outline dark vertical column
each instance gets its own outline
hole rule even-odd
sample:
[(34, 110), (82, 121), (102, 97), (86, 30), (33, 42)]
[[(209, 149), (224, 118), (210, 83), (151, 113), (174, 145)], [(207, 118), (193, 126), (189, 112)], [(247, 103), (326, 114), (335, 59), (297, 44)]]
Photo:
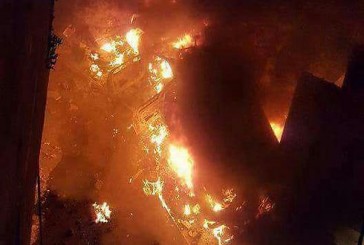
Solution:
[(296, 224), (297, 232), (301, 240), (310, 239), (318, 241), (326, 240), (327, 226), (337, 216), (335, 212), (340, 200), (335, 199), (341, 187), (337, 182), (336, 174), (343, 162), (343, 157), (341, 153), (340, 123), (342, 116), (341, 92), (339, 88), (334, 85), (308, 74), (304, 74), (298, 82), (281, 142), (285, 164), (284, 170), (287, 171), (288, 181), (287, 186), (291, 189), (288, 196), (290, 200), (280, 204), (287, 205), (282, 211), (290, 216), (287, 220)]
[(356, 216), (357, 219), (364, 214), (364, 199), (362, 198), (364, 195), (364, 181), (363, 177), (364, 169), (364, 154), (363, 150), (364, 146), (364, 111), (363, 107), (364, 99), (364, 46), (361, 45), (354, 48), (349, 60), (347, 69), (343, 85), (343, 102), (345, 109), (345, 120), (342, 121), (342, 135), (343, 153), (345, 156), (345, 162), (342, 171), (346, 180), (344, 182), (347, 188), (345, 200), (346, 198), (348, 203), (346, 210), (351, 210), (351, 214)]
[(0, 244), (29, 244), (32, 210), (34, 202), (34, 190), (38, 168), (38, 161), (45, 106), (48, 77), (49, 73), (46, 64), (48, 49), (48, 39), (50, 30), (51, 16), (53, 5), (51, 0), (5, 0), (0, 3), (0, 98), (0, 198)]

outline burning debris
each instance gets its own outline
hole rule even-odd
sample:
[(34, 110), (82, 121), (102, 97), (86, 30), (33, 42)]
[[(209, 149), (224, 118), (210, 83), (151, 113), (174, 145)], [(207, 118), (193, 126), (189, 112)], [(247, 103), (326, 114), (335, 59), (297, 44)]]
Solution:
[(192, 158), (189, 153), (186, 149), (180, 146), (173, 145), (169, 145), (169, 157), (168, 161), (170, 165), (173, 170), (182, 181), (182, 185), (185, 185), (191, 192), (189, 193), (193, 194), (193, 185), (192, 181), (193, 169), (193, 162)]
[(193, 46), (194, 43), (191, 35), (190, 34), (186, 34), (181, 38), (179, 38), (176, 42), (172, 43), (173, 47), (176, 49), (181, 49), (188, 48), (192, 46)]
[[(93, 78), (95, 83), (108, 90), (118, 98), (122, 94), (130, 94), (131, 87), (137, 87), (143, 104), (136, 107), (132, 125), (139, 140), (140, 160), (141, 164), (136, 174), (129, 179), (129, 184), (137, 184), (139, 180), (143, 180), (142, 189), (145, 195), (157, 197), (161, 206), (168, 214), (185, 239), (187, 244), (229, 244), (234, 238), (233, 232), (222, 216), (225, 211), (234, 212), (236, 208), (237, 192), (232, 188), (219, 189), (220, 195), (211, 194), (204, 186), (197, 185), (198, 174), (194, 170), (198, 165), (188, 148), (179, 138), (182, 131), (177, 129), (173, 122), (169, 121), (166, 112), (166, 107), (171, 107), (177, 98), (175, 88), (176, 84), (181, 82), (173, 71), (173, 64), (177, 63), (187, 49), (197, 45), (192, 34), (184, 34), (176, 38), (170, 38), (160, 44), (163, 48), (158, 47), (150, 53), (144, 53), (142, 40), (147, 40), (147, 34), (140, 28), (133, 28), (125, 33), (111, 37), (98, 39), (98, 49), (86, 47), (89, 63), (89, 76)], [(109, 205), (105, 202), (101, 204), (94, 203), (93, 207), (96, 215), (95, 223), (109, 223), (111, 212)], [(271, 211), (264, 206), (265, 213)]]
[[(86, 54), (87, 66), (84, 70), (87, 74), (91, 88), (96, 87), (101, 94), (114, 106), (121, 102), (130, 112), (127, 131), (137, 139), (135, 145), (137, 149), (132, 153), (139, 158), (135, 160), (138, 169), (128, 177), (127, 185), (141, 189), (145, 195), (158, 200), (162, 209), (173, 223), (185, 240), (186, 244), (230, 244), (234, 238), (235, 233), (240, 233), (228, 215), (242, 213), (239, 206), (244, 198), (240, 189), (224, 184), (225, 179), (220, 179), (222, 186), (204, 186), (200, 180), (200, 176), (204, 174), (202, 165), (193, 154), (193, 150), (185, 139), (184, 131), (172, 117), (181, 117), (173, 108), (177, 100), (187, 99), (178, 95), (176, 87), (184, 82), (179, 76), (175, 69), (184, 56), (200, 45), (197, 41), (196, 31), (190, 32), (182, 31), (171, 36), (149, 43), (150, 34), (138, 25), (134, 14), (132, 20), (132, 25), (128, 23), (123, 32), (103, 36), (95, 37), (95, 45), (81, 45), (82, 51)], [(95, 223), (106, 223), (110, 222), (111, 211), (108, 202), (100, 204), (94, 203)], [(123, 134), (120, 126), (114, 126), (112, 130), (112, 137), (116, 139)], [(266, 213), (270, 212), (274, 206), (269, 209), (265, 206), (260, 208)]]
[(110, 219), (111, 213), (111, 211), (109, 205), (105, 202), (101, 203), (103, 204), (99, 204), (95, 203), (92, 205), (94, 209), (95, 214), (96, 216), (95, 223), (108, 223)]
[(272, 202), (268, 196), (262, 196), (260, 199), (260, 203), (258, 207), (258, 212), (256, 218), (258, 218), (263, 215), (268, 213), (271, 212), (275, 205), (276, 204)]

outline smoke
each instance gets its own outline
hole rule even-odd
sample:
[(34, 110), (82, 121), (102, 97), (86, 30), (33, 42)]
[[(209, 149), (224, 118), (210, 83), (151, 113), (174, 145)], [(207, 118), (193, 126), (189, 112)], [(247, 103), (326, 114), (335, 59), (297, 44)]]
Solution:
[(249, 42), (254, 45), (249, 47), (256, 58), (262, 60), (259, 69), (262, 76), (255, 82), (259, 84), (261, 101), (268, 118), (279, 123), (285, 120), (297, 79), (305, 70), (334, 83), (344, 74), (347, 58), (354, 43), (363, 43), (364, 37), (361, 27), (364, 22), (364, 17), (360, 14), (364, 6), (357, 2), (336, 1), (328, 3), (324, 1), (265, 1), (261, 3), (254, 1), (198, 1), (197, 8), (209, 15), (213, 22), (225, 27), (227, 31), (220, 34), (224, 36), (232, 32), (241, 34), (235, 41), (239, 43)]

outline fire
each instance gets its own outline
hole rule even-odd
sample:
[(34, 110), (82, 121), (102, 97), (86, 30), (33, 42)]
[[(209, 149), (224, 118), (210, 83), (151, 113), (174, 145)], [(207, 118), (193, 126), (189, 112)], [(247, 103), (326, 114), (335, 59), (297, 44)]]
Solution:
[(212, 196), (208, 194), (207, 196), (206, 194), (206, 199), (208, 203), (214, 212), (218, 212), (224, 209), (223, 205), (221, 203), (214, 201), (212, 197), (210, 197)]
[(143, 190), (146, 195), (157, 195), (163, 208), (165, 209), (173, 221), (175, 221), (175, 220), (171, 212), (171, 210), (167, 204), (164, 198), (162, 193), (163, 191), (163, 182), (159, 177), (158, 180), (155, 182), (151, 182), (147, 180), (144, 180), (143, 183), (144, 183)]
[(139, 54), (139, 48), (140, 40), (142, 32), (142, 30), (140, 29), (131, 29), (131, 30), (127, 32), (125, 37), (127, 42), (133, 50), (135, 54)]
[(95, 76), (99, 78), (102, 77), (103, 74), (100, 68), (97, 64), (92, 64), (90, 67), (90, 71), (95, 74)]
[(174, 77), (173, 76), (173, 74), (172, 69), (168, 62), (164, 60), (161, 63), (161, 71), (162, 77), (166, 79)]
[(93, 204), (93, 206), (95, 213), (96, 217), (95, 222), (98, 223), (108, 223), (110, 218), (111, 212), (111, 211), (108, 204), (105, 202), (101, 205), (100, 205), (96, 203)]
[(162, 83), (158, 83), (155, 87), (156, 92), (159, 93), (163, 90), (164, 85)]
[(172, 46), (176, 49), (181, 49), (191, 47), (193, 44), (193, 40), (190, 34), (186, 34), (181, 38), (179, 38), (176, 42), (172, 43)]
[(152, 131), (154, 131), (150, 139), (151, 141), (151, 143), (155, 144), (155, 152), (159, 154), (160, 157), (162, 153), (162, 145), (164, 141), (168, 135), (168, 131), (166, 126), (165, 125), (161, 125), (157, 126), (157, 128), (150, 125), (149, 128)]
[(234, 189), (226, 189), (228, 190), (223, 190), (223, 195), (225, 196), (223, 200), (224, 204), (228, 206), (229, 205), (233, 202), (237, 195), (234, 191)]
[(274, 122), (270, 122), (271, 127), (278, 141), (282, 140), (281, 139), (284, 127), (280, 124)]
[(91, 53), (90, 56), (91, 60), (95, 61), (99, 59), (99, 54), (97, 53)]
[[(158, 197), (160, 204), (179, 228), (182, 220), (194, 229), (208, 233), (216, 238), (219, 245), (227, 243), (232, 238), (226, 238), (226, 232), (229, 228), (218, 221), (212, 221), (206, 220), (200, 206), (204, 200), (204, 196), (195, 198), (193, 177), (194, 161), (187, 148), (171, 141), (168, 125), (163, 120), (164, 116), (158, 108), (151, 117), (142, 122), (143, 134), (141, 138), (142, 148), (146, 150), (145, 156), (155, 164), (155, 169), (151, 169), (149, 176), (144, 178), (142, 188), (145, 195)], [(115, 74), (121, 72), (131, 63), (140, 61), (143, 54), (139, 49), (143, 32), (141, 29), (135, 28), (122, 35), (114, 37), (101, 45), (98, 53), (94, 52), (90, 54), (91, 65), (90, 63), (91, 76), (101, 79), (108, 77), (108, 72)], [(163, 53), (159, 56), (155, 55), (145, 62), (148, 66), (144, 66), (143, 81), (147, 80), (156, 93), (160, 93), (174, 79), (174, 73), (168, 58)], [(234, 200), (236, 195), (232, 189), (223, 190), (223, 199), (219, 203), (209, 195), (206, 196), (207, 204), (214, 212), (218, 212), (228, 207)], [(96, 223), (105, 223), (109, 221), (111, 212), (106, 202), (101, 205), (94, 204)], [(168, 48), (172, 49), (183, 49), (193, 46), (193, 37), (189, 34), (184, 34)], [(177, 190), (177, 199), (171, 198), (171, 190)], [(141, 169), (137, 176), (143, 171), (151, 168), (149, 166)], [(133, 177), (129, 179), (130, 184), (137, 177)], [(152, 177), (155, 181), (144, 179)], [(156, 96), (152, 98), (160, 98)]]
[(124, 45), (124, 43), (120, 38), (118, 35), (116, 38), (116, 40), (112, 40), (111, 42), (108, 42), (102, 45), (100, 49), (108, 53), (113, 53), (117, 52), (118, 48), (119, 47)]
[(163, 183), (159, 177), (158, 180), (154, 182), (151, 182), (147, 180), (144, 180), (143, 183), (144, 183), (143, 190), (146, 195), (160, 195), (158, 194), (162, 193), (163, 187)]
[(106, 43), (100, 47), (102, 48), (100, 49), (104, 50), (104, 51), (109, 53), (113, 51), (115, 47), (112, 47), (114, 46), (110, 43)]
[[(219, 245), (226, 244), (227, 244), (234, 238), (233, 235), (230, 235), (225, 232), (229, 230), (229, 227), (223, 224), (224, 225), (219, 225), (217, 224), (217, 222), (204, 219), (203, 228), (204, 228), (211, 231), (213, 236), (215, 237)], [(216, 225), (217, 225), (217, 227), (213, 228), (212, 227)]]
[(189, 204), (188, 204), (184, 206), (184, 212), (183, 212), (185, 216), (187, 216), (191, 215), (191, 208)]
[(192, 179), (193, 161), (187, 149), (183, 148), (184, 147), (174, 145), (170, 145), (169, 148), (169, 158), (168, 160), (169, 164), (178, 177), (182, 179), (184, 184), (191, 190), (192, 190), (193, 186)]
[(200, 209), (201, 209), (199, 204), (196, 204), (196, 205), (192, 207), (192, 212), (197, 215), (198, 214), (200, 213)]
[(110, 66), (113, 66), (111, 67), (122, 65), (124, 62), (124, 55), (122, 54), (116, 54), (116, 56), (114, 60), (110, 62)]
[(209, 229), (211, 225), (213, 225), (217, 222), (213, 221), (210, 221), (206, 219), (205, 218), (203, 225), (203, 226), (205, 229)]
[(214, 236), (217, 240), (219, 245), (225, 244), (229, 242), (233, 239), (233, 236), (227, 237), (228, 238), (224, 238), (222, 237), (226, 237), (225, 231), (230, 228), (224, 225), (220, 225), (212, 230), (212, 232)]
[(154, 89), (158, 92), (156, 93), (160, 93), (164, 87), (164, 83), (171, 80), (173, 77), (173, 71), (169, 63), (165, 60), (157, 56), (153, 61), (148, 64), (148, 68), (149, 72), (150, 75), (149, 80), (154, 87)]

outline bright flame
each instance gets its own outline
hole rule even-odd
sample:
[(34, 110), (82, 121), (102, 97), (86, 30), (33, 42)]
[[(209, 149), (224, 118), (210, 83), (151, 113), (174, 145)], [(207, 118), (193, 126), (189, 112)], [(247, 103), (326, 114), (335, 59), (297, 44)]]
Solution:
[(283, 130), (284, 127), (280, 124), (274, 122), (270, 122), (271, 127), (278, 141), (280, 141), (282, 136)]
[(199, 204), (196, 204), (196, 205), (192, 207), (192, 212), (195, 214), (199, 214), (200, 213), (200, 209), (201, 209)]
[(176, 172), (178, 177), (182, 179), (184, 184), (191, 190), (193, 188), (192, 177), (193, 162), (192, 158), (189, 153), (185, 148), (179, 146), (171, 145), (169, 147), (169, 153), (170, 153), (168, 161), (172, 169)]
[(142, 30), (138, 29), (131, 29), (131, 30), (127, 32), (125, 37), (127, 42), (133, 50), (135, 54), (138, 54), (139, 52), (139, 48), (140, 40), (142, 32)]
[(165, 79), (172, 78), (173, 76), (172, 68), (171, 67), (169, 63), (165, 60), (164, 59), (161, 63), (161, 73), (163, 78)]
[(156, 145), (155, 152), (159, 154), (160, 157), (162, 153), (162, 145), (164, 141), (168, 135), (168, 131), (166, 126), (164, 125), (160, 125), (156, 127), (154, 127), (151, 125), (150, 124), (149, 128), (151, 131), (155, 131), (154, 132), (151, 136), (151, 143), (155, 144)]
[(105, 51), (105, 52), (109, 52), (113, 51), (114, 48), (111, 43), (105, 43), (105, 44), (101, 46), (101, 49)]
[(231, 236), (227, 238), (224, 239), (223, 237), (225, 234), (225, 230), (228, 229), (229, 229), (226, 225), (222, 225), (213, 229), (212, 232), (214, 236), (218, 241), (218, 243), (219, 245), (228, 243), (229, 242), (233, 239), (233, 236)]
[(101, 50), (102, 50), (108, 53), (114, 52), (115, 53), (117, 52), (118, 46), (123, 46), (124, 44), (124, 42), (120, 40), (120, 37), (119, 36), (115, 37), (119, 40), (114, 40), (110, 42), (106, 43), (101, 46)]
[(191, 208), (189, 204), (188, 204), (184, 206), (184, 212), (183, 212), (185, 216), (187, 216), (191, 215)]
[(175, 42), (172, 44), (174, 48), (179, 49), (187, 48), (193, 45), (193, 41), (191, 36), (190, 34), (186, 34), (181, 38), (180, 38)]
[(94, 73), (95, 73), (95, 74), (99, 79), (103, 74), (100, 68), (97, 64), (93, 64), (90, 66), (90, 70)]
[(162, 83), (159, 83), (155, 86), (155, 90), (158, 92), (156, 93), (160, 93), (163, 89), (164, 85)]
[(212, 196), (208, 194), (207, 196), (206, 194), (206, 199), (210, 206), (214, 212), (218, 212), (224, 209), (223, 205), (221, 203), (214, 201), (212, 197), (210, 197)]
[(124, 55), (122, 54), (116, 54), (116, 56), (114, 60), (110, 62), (110, 66), (118, 66), (124, 63)]
[(169, 79), (173, 78), (173, 72), (169, 62), (157, 56), (154, 59), (154, 61), (149, 63), (148, 65), (148, 69), (150, 74), (149, 80), (152, 84), (153, 85), (155, 90), (159, 93), (163, 90), (165, 81), (167, 83)]
[(213, 221), (210, 221), (206, 219), (205, 218), (203, 225), (203, 226), (205, 229), (209, 229), (211, 225), (213, 225), (217, 222)]
[(105, 202), (101, 205), (100, 205), (96, 203), (93, 204), (93, 206), (96, 216), (95, 222), (98, 223), (106, 223), (109, 221), (111, 213), (111, 211), (108, 204)]
[(98, 60), (99, 58), (99, 54), (97, 53), (91, 53), (90, 56), (90, 58), (94, 61)]

